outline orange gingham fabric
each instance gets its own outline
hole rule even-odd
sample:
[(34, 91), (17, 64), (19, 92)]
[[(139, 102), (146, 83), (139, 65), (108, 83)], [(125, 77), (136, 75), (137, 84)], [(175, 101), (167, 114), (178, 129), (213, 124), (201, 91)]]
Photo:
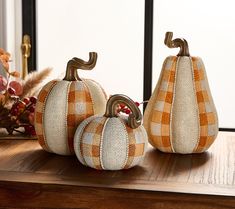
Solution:
[(38, 96), (37, 102), (35, 110), (35, 128), (39, 143), (42, 147), (44, 149), (48, 151), (48, 152), (52, 152), (51, 151), (46, 142), (44, 130), (43, 121), (44, 108), (46, 101), (47, 97), (51, 90), (56, 84), (59, 81), (54, 80), (50, 82), (43, 87)]
[(170, 132), (170, 114), (172, 106), (175, 78), (176, 69), (177, 57), (171, 56), (173, 57), (168, 57), (168, 59), (165, 64), (163, 71), (163, 75), (159, 88), (158, 94), (156, 100), (157, 100), (153, 110), (150, 125), (150, 134), (149, 138), (151, 139), (151, 143), (160, 150), (166, 152), (173, 152), (171, 145)]
[(206, 86), (208, 86), (204, 83), (208, 81), (205, 80), (205, 73), (204, 75), (205, 70), (202, 62), (199, 58), (193, 57), (192, 56), (192, 61), (193, 67), (194, 77), (196, 96), (198, 105), (199, 115), (200, 127), (200, 131), (199, 142), (197, 147), (195, 147), (194, 152), (202, 152), (204, 151), (212, 144), (216, 137), (217, 133), (216, 117), (215, 113), (211, 108), (212, 105), (210, 105), (212, 101), (210, 101), (210, 98), (208, 94)]
[(126, 124), (126, 128), (128, 135), (128, 139), (129, 145), (128, 156), (126, 164), (123, 169), (127, 169), (134, 166), (138, 164), (140, 159), (144, 154), (145, 146), (144, 140), (145, 136), (143, 136), (143, 133), (140, 127), (135, 129), (133, 129), (129, 127)]
[(109, 98), (107, 94), (103, 88), (99, 83), (92, 79), (83, 79), (84, 83), (86, 80), (89, 80), (98, 85), (104, 95), (106, 100), (108, 100), (108, 98)]
[(93, 107), (92, 99), (89, 90), (84, 81), (72, 81), (69, 89), (68, 96), (68, 109), (67, 120), (68, 140), (68, 145), (71, 153), (74, 153), (74, 143), (73, 145), (74, 136), (77, 126), (85, 119), (93, 115), (94, 114)]
[(102, 133), (104, 125), (107, 119), (106, 117), (98, 117), (94, 119), (84, 128), (83, 133), (81, 137), (80, 146), (81, 155), (86, 165), (97, 169), (102, 170), (101, 160), (100, 155), (100, 150)]

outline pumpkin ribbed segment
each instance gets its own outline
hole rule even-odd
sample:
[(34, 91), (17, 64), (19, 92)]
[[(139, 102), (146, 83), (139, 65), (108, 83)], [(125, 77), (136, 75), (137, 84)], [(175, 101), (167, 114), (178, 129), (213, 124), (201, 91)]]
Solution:
[(94, 168), (101, 170), (102, 169), (101, 160), (101, 155), (100, 151), (101, 145), (102, 135), (102, 131), (107, 118), (103, 117), (94, 117), (93, 120), (86, 124), (81, 135), (79, 136), (81, 137), (79, 141), (80, 145), (80, 151), (83, 161), (87, 165)]
[(71, 82), (65, 81), (60, 81), (52, 88), (48, 97), (45, 105), (44, 120), (44, 126), (47, 143), (50, 148), (54, 153), (64, 155), (69, 155), (71, 154), (68, 146), (68, 127), (66, 119), (67, 117), (68, 101), (67, 103), (68, 90), (70, 86)]
[[(151, 113), (148, 118), (144, 117), (145, 123), (144, 121), (145, 126), (148, 126), (147, 129), (149, 132), (150, 143), (155, 147), (162, 151), (167, 152), (172, 152), (171, 136), (170, 123), (171, 123), (170, 118), (171, 111), (173, 99), (174, 88), (177, 57), (171, 56), (173, 57), (168, 57), (162, 70), (162, 77), (161, 81), (157, 87), (158, 89), (156, 97), (153, 99), (157, 99), (152, 103), (152, 106), (149, 106)], [(148, 105), (146, 111), (148, 111)]]
[(119, 118), (113, 117), (107, 119), (107, 122), (103, 128), (102, 152), (102, 161), (103, 169), (108, 170), (118, 170), (122, 169), (125, 165), (127, 159), (128, 153), (127, 154), (128, 146), (128, 140), (127, 133), (125, 129), (125, 126)]
[(74, 137), (74, 147), (75, 153), (79, 160), (82, 164), (87, 166), (87, 165), (83, 157), (83, 153), (81, 147), (82, 149), (82, 145), (83, 141), (82, 143), (83, 138), (82, 137), (84, 130), (89, 123), (95, 118), (98, 116), (92, 116), (86, 119), (77, 127)]
[(128, 135), (128, 156), (126, 164), (123, 169), (127, 169), (132, 167), (138, 165), (144, 154), (147, 146), (146, 142), (147, 140), (147, 135), (143, 127), (139, 127), (135, 129), (131, 129), (130, 127), (126, 126), (126, 128)]
[(198, 141), (199, 131), (198, 108), (197, 102), (196, 100), (196, 96), (193, 79), (193, 73), (191, 61), (191, 57), (183, 56), (185, 57), (180, 56), (177, 60), (177, 65), (174, 88), (174, 94), (172, 107), (171, 114), (171, 141), (174, 152), (184, 154), (188, 153), (192, 153)]
[(94, 115), (93, 105), (91, 97), (89, 90), (85, 84), (81, 81), (73, 81), (70, 86), (68, 94), (68, 106), (67, 119), (68, 139), (68, 145), (71, 153), (74, 153), (74, 148), (73, 144), (74, 134), (77, 126), (85, 119), (93, 115)]
[(192, 57), (192, 61), (194, 73), (194, 80), (196, 93), (196, 97), (198, 106), (199, 114), (200, 130), (199, 141), (197, 145), (194, 150), (194, 152), (202, 152), (208, 149), (210, 146), (214, 141), (218, 133), (218, 123), (216, 110), (213, 101), (210, 91), (204, 65), (201, 59), (196, 57)]
[(44, 115), (44, 107), (45, 109), (46, 100), (52, 88), (55, 86), (58, 81), (54, 80), (50, 82), (43, 87), (38, 96), (38, 98), (35, 110), (35, 128), (37, 135), (39, 144), (43, 147), (42, 148), (49, 152), (53, 152), (51, 150), (47, 144), (45, 134), (43, 122), (44, 123), (43, 117)]

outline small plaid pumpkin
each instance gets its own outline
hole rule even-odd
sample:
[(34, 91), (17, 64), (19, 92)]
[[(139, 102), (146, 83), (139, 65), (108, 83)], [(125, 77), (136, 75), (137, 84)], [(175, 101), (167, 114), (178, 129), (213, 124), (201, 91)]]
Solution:
[[(122, 95), (112, 95), (107, 103), (106, 112), (104, 116), (93, 116), (86, 119), (80, 124), (75, 133), (74, 142), (75, 152), (80, 162), (84, 165), (101, 170), (114, 170), (127, 169), (137, 165), (144, 156), (148, 144), (147, 134), (144, 128), (141, 124), (142, 116), (139, 109), (129, 97)], [(117, 114), (117, 104), (126, 104), (132, 112), (127, 119)]]
[(211, 95), (204, 65), (202, 61), (199, 57), (191, 57), (189, 54), (187, 42), (183, 39), (178, 39), (172, 40), (173, 34), (172, 32), (166, 32), (165, 44), (171, 48), (180, 47), (181, 49), (178, 55), (167, 57), (165, 61), (156, 87), (149, 101), (144, 114), (144, 127), (146, 128), (149, 138), (149, 142), (158, 149), (164, 152), (169, 152), (186, 154), (187, 153), (198, 153), (206, 151), (216, 138), (218, 131), (218, 121), (215, 106)]
[(95, 66), (97, 58), (97, 54), (91, 51), (88, 63), (78, 58), (74, 58), (68, 62), (67, 66), (66, 77), (62, 80), (54, 80), (46, 84), (42, 89), (39, 94), (35, 112), (35, 127), (39, 143), (46, 151), (62, 155), (69, 155), (74, 154), (73, 139), (76, 127), (86, 118), (95, 114), (103, 114), (105, 111), (105, 106), (107, 101), (107, 97), (101, 86), (93, 80), (79, 78), (76, 69), (91, 69)]

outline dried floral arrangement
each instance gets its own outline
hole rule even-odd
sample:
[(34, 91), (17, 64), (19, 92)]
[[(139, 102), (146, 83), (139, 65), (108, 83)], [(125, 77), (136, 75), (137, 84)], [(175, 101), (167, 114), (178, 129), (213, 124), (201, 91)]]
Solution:
[(37, 99), (37, 94), (40, 89), (42, 81), (50, 75), (51, 69), (48, 68), (39, 72), (35, 72), (31, 73), (23, 80), (20, 79), (20, 73), (17, 71), (10, 71), (10, 54), (3, 49), (0, 48), (0, 63), (3, 67), (7, 77), (0, 75), (0, 128), (4, 128), (9, 134), (13, 134), (13, 132), (18, 132), (27, 135), (35, 136), (34, 121), (34, 114), (35, 106)]

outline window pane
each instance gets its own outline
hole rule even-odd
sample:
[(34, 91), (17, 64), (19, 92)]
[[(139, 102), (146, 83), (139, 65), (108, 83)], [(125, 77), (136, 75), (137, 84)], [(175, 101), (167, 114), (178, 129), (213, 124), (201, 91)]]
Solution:
[(75, 56), (88, 60), (88, 52), (93, 51), (98, 52), (98, 60), (96, 68), (92, 71), (86, 72), (79, 70), (79, 75), (82, 77), (96, 79), (110, 94), (121, 93), (127, 94), (135, 100), (142, 101), (143, 93), (143, 66), (144, 20), (144, 0), (139, 1), (133, 0), (117, 0), (113, 1), (107, 0), (72, 0), (68, 1), (64, 0), (38, 0), (37, 5), (38, 53), (38, 68), (42, 69), (48, 66), (52, 66), (57, 73), (64, 72), (68, 60)]
[(203, 59), (206, 69), (212, 94), (218, 113), (220, 127), (235, 128), (235, 97), (234, 93), (235, 87), (235, 72), (233, 64), (235, 56), (234, 50), (235, 48), (235, 15), (234, 11), (235, 5), (235, 1), (231, 0), (217, 0), (213, 1), (193, 0), (179, 0), (175, 1), (167, 0), (156, 0), (154, 7), (154, 39), (153, 62), (153, 87), (155, 87), (161, 68), (164, 58), (169, 55), (176, 55), (178, 51), (177, 49), (169, 49), (164, 44), (165, 31), (170, 31), (174, 32), (175, 37), (183, 37), (188, 41), (190, 53), (193, 56), (199, 56)]

